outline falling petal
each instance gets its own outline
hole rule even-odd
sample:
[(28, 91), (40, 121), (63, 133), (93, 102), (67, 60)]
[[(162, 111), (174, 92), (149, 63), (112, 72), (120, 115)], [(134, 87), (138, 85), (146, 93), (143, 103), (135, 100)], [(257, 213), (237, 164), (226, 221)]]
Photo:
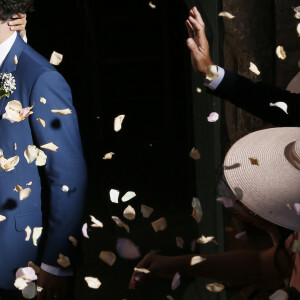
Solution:
[(117, 116), (114, 120), (114, 129), (117, 133), (118, 132), (122, 129), (122, 123), (125, 117), (125, 115), (121, 115)]
[(91, 227), (102, 228), (103, 228), (103, 223), (101, 222), (93, 216), (91, 215), (90, 214), (91, 221), (93, 224), (92, 223)]
[(83, 223), (82, 229), (82, 233), (85, 238), (89, 238), (88, 234), (87, 233), (88, 226), (86, 222), (84, 225)]
[(34, 269), (30, 267), (26, 267), (24, 268), (19, 268), (16, 273), (16, 278), (22, 278), (27, 281), (25, 282), (30, 282), (38, 279), (37, 278), (37, 277)]
[(218, 77), (218, 67), (215, 65), (209, 65), (207, 68), (207, 70), (206, 79), (211, 82), (212, 81)]
[(278, 46), (276, 49), (276, 54), (278, 58), (282, 60), (286, 59), (286, 53), (283, 47), (284, 46)]
[(47, 158), (46, 154), (42, 151), (43, 150), (38, 149), (38, 155), (37, 155), (35, 164), (38, 166), (44, 166), (46, 164)]
[(222, 17), (226, 18), (231, 19), (235, 18), (235, 16), (228, 12), (224, 11), (223, 11), (219, 13), (219, 16)]
[(34, 269), (35, 273), (38, 274), (39, 274), (40, 270), (41, 270), (40, 267), (39, 267), (36, 265), (31, 261), (28, 262), (28, 267), (32, 267), (30, 268)]
[(269, 300), (288, 300), (289, 298), (289, 296), (287, 292), (283, 290), (280, 289), (276, 291), (276, 292), (269, 296)]
[(275, 102), (277, 103), (272, 104), (274, 103), (270, 103), (270, 106), (273, 107), (277, 107), (281, 109), (287, 114), (288, 114), (287, 110), (288, 108), (287, 104), (283, 102)]
[(38, 149), (37, 147), (33, 145), (29, 145), (24, 152), (24, 155), (28, 163), (32, 163), (36, 158), (38, 154)]
[(72, 244), (74, 247), (77, 247), (78, 243), (77, 239), (75, 237), (71, 236), (69, 236), (68, 239)]
[(197, 86), (196, 91), (197, 93), (201, 93), (202, 91), (202, 89), (198, 87)]
[(68, 108), (66, 109), (60, 109), (62, 110), (52, 109), (51, 111), (52, 113), (56, 113), (62, 115), (67, 115), (72, 114), (72, 110)]
[(201, 223), (200, 222), (202, 218), (203, 214), (201, 206), (199, 199), (194, 197), (192, 201), (192, 207), (193, 209), (192, 216), (196, 221), (197, 223)]
[(176, 290), (179, 286), (181, 282), (180, 278), (180, 274), (178, 272), (174, 275), (171, 286), (172, 290)]
[(297, 215), (300, 215), (300, 203), (294, 203), (294, 208), (296, 212)]
[(21, 277), (20, 277), (16, 279), (14, 283), (14, 285), (17, 289), (22, 290), (28, 286), (27, 282)]
[(34, 227), (33, 231), (32, 240), (33, 238), (33, 243), (36, 247), (37, 245), (37, 241), (41, 235), (42, 233), (43, 227)]
[(221, 202), (224, 206), (224, 207), (228, 208), (233, 207), (233, 200), (229, 198), (225, 197), (220, 197), (216, 199), (217, 201)]
[(219, 118), (219, 114), (215, 112), (212, 112), (207, 118), (208, 122), (216, 122)]
[(31, 186), (32, 185), (32, 181), (31, 181), (27, 183), (26, 186)]
[(257, 158), (249, 158), (249, 159), (251, 163), (251, 165), (255, 165), (259, 166), (259, 162)]
[(155, 232), (162, 231), (166, 229), (167, 227), (167, 222), (165, 218), (163, 218), (165, 217), (161, 218), (151, 223), (152, 226)]
[(206, 287), (206, 289), (210, 291), (210, 292), (214, 292), (217, 293), (222, 291), (223, 289), (224, 291), (225, 286), (219, 283), (210, 283), (212, 284), (207, 284)]
[(116, 203), (118, 203), (118, 200), (120, 192), (118, 190), (112, 189), (110, 191), (110, 198), (111, 202)]
[(197, 264), (201, 263), (207, 260), (207, 259), (200, 256), (196, 256), (192, 257), (190, 264), (192, 266), (196, 265)]
[(123, 215), (126, 219), (131, 220), (135, 219), (136, 215), (134, 208), (129, 205), (130, 206), (126, 206), (128, 207), (124, 210)]
[(126, 202), (130, 200), (135, 197), (136, 197), (136, 196), (135, 192), (130, 191), (128, 192), (123, 196), (121, 200), (124, 202)]
[(197, 160), (198, 160), (202, 157), (201, 156), (198, 150), (194, 148), (193, 147), (189, 155), (192, 159)]
[(116, 216), (112, 216), (112, 220), (116, 223), (118, 227), (122, 228), (122, 227), (129, 233), (130, 231), (129, 226), (122, 221), (117, 217)]
[(150, 0), (149, 5), (152, 9), (155, 9), (156, 8), (156, 4), (155, 6)]
[(250, 65), (249, 70), (257, 75), (260, 75), (260, 72), (257, 67), (254, 63), (250, 62)]
[(33, 282), (29, 282), (27, 286), (22, 290), (22, 294), (25, 299), (32, 299), (36, 297), (37, 293), (37, 288), (35, 283)]
[(61, 188), (62, 191), (65, 192), (69, 192), (69, 187), (67, 185), (63, 185)]
[(57, 258), (57, 263), (61, 266), (66, 268), (70, 266), (70, 261), (68, 257), (63, 255), (63, 254), (60, 253), (59, 256), (58, 260)]
[(183, 249), (184, 245), (184, 241), (182, 237), (176, 237), (176, 243), (177, 247)]
[(46, 104), (47, 100), (43, 97), (41, 97), (40, 100), (41, 103)]
[(14, 143), (14, 149), (16, 152), (17, 148), (17, 143)]
[(294, 15), (294, 16), (296, 19), (300, 19), (300, 12), (296, 12)]
[(105, 154), (103, 158), (104, 160), (108, 160), (112, 159), (112, 156), (116, 154), (112, 152), (108, 152), (110, 153)]
[(31, 195), (31, 190), (30, 188), (26, 188), (19, 191), (19, 199), (20, 201), (24, 200), (29, 197), (30, 193)]
[(2, 221), (6, 220), (6, 217), (2, 215), (0, 215), (0, 222), (4, 222)]
[(116, 256), (113, 252), (107, 251), (101, 251), (99, 257), (100, 259), (108, 265), (111, 266), (113, 266), (116, 260)]
[(147, 269), (143, 268), (139, 268), (135, 267), (134, 270), (134, 271), (142, 273), (148, 274), (151, 272)]
[(92, 277), (85, 277), (85, 280), (90, 288), (94, 289), (98, 289), (101, 285), (101, 283), (98, 278)]
[(63, 55), (54, 51), (53, 52), (50, 59), (50, 64), (57, 66), (61, 63), (63, 59)]
[(117, 242), (116, 248), (119, 256), (125, 259), (136, 259), (140, 257), (141, 255), (139, 250), (135, 244), (130, 240), (125, 238), (119, 238)]
[(4, 171), (8, 172), (14, 170), (15, 166), (19, 163), (19, 156), (15, 156), (8, 159), (5, 159), (4, 156), (1, 156), (0, 159), (0, 166)]
[(25, 229), (26, 235), (25, 241), (29, 241), (31, 236), (32, 231), (30, 227), (28, 225)]
[(17, 66), (18, 62), (18, 58), (16, 54), (14, 57), (14, 62)]
[(37, 292), (42, 292), (43, 288), (39, 286), (37, 286)]
[(37, 121), (40, 122), (41, 125), (45, 128), (46, 127), (46, 123), (43, 119), (39, 118), (37, 118)]
[(149, 218), (152, 213), (153, 213), (154, 209), (150, 207), (145, 205), (141, 205), (141, 212), (144, 218)]
[(203, 234), (201, 237), (197, 239), (197, 243), (204, 244), (206, 244), (210, 242), (213, 242), (215, 238), (212, 236), (205, 237)]
[(54, 144), (55, 143), (50, 142), (50, 143), (45, 144), (41, 146), (40, 147), (48, 150), (56, 152), (59, 147)]
[(236, 239), (239, 239), (246, 236), (247, 232), (246, 234), (246, 231), (242, 231), (244, 232), (237, 233), (235, 236)]

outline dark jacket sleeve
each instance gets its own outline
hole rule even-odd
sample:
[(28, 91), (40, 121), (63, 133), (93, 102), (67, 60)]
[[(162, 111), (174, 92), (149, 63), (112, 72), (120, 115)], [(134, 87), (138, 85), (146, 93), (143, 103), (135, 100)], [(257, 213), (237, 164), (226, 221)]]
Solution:
[[(225, 74), (222, 81), (215, 91), (210, 91), (215, 95), (229, 101), (235, 105), (260, 118), (277, 126), (282, 126), (291, 127), (300, 125), (300, 94), (296, 94), (282, 89), (259, 82), (255, 83), (248, 79), (235, 73), (225, 70)], [(274, 104), (277, 102), (283, 102), (287, 104), (288, 108), (288, 114), (279, 108), (270, 106), (270, 102)]]

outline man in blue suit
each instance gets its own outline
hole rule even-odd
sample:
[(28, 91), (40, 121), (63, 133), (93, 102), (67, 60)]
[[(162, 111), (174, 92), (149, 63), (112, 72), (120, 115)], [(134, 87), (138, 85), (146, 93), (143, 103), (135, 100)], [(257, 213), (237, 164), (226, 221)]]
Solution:
[[(27, 45), (18, 34), (11, 31), (8, 25), (9, 17), (16, 13), (26, 13), (32, 7), (32, 0), (0, 0), (0, 73), (14, 76), (16, 86), (15, 90), (0, 99), (0, 148), (3, 152), (2, 160), (15, 157), (17, 163), (11, 170), (1, 163), (0, 176), (0, 295), (0, 299), (23, 299), (19, 292), (14, 288), (15, 273), (18, 268), (26, 267), (29, 261), (42, 266), (38, 278), (38, 285), (43, 289), (38, 294), (38, 299), (69, 299), (67, 284), (72, 276), (77, 262), (76, 255), (76, 249), (68, 237), (80, 238), (81, 221), (84, 204), (86, 185), (86, 167), (83, 155), (76, 114), (72, 101), (70, 88), (64, 79), (49, 62)], [(33, 114), (20, 121), (12, 122), (4, 118), (8, 103), (13, 100), (19, 101), (24, 108), (33, 106), (32, 110)], [(36, 146), (35, 151), (41, 154), (38, 149), (43, 150), (47, 158), (45, 166), (37, 166), (39, 157), (32, 162), (25, 153), (29, 146)], [(33, 237), (25, 241), (26, 234), (25, 229), (31, 228), (32, 232), (37, 232), (43, 228), (41, 237), (37, 240), (37, 247), (33, 242)], [(20, 200), (20, 189), (31, 188), (31, 194), (24, 200)], [(60, 254), (69, 258), (71, 264), (59, 264), (58, 259)], [(51, 150), (40, 147), (52, 143), (59, 148), (55, 151)], [(67, 109), (67, 114), (61, 111)], [(1, 86), (5, 83), (2, 79)]]

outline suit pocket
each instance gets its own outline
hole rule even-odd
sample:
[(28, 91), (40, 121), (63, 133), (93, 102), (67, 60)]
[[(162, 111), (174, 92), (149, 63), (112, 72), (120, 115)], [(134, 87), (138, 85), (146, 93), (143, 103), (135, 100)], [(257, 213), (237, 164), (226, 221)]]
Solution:
[(42, 212), (40, 211), (36, 212), (35, 212), (28, 214), (19, 215), (15, 216), (15, 225), (16, 231), (20, 232), (26, 230), (24, 229), (28, 226), (32, 229), (35, 227), (41, 227), (42, 225)]

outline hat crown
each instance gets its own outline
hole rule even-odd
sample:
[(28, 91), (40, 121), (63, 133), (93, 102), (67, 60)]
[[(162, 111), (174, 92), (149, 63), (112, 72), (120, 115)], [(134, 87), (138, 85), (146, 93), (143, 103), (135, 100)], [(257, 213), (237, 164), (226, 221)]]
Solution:
[(293, 166), (299, 170), (300, 170), (300, 140), (296, 140), (292, 145), (290, 149), (289, 157), (291, 162)]

